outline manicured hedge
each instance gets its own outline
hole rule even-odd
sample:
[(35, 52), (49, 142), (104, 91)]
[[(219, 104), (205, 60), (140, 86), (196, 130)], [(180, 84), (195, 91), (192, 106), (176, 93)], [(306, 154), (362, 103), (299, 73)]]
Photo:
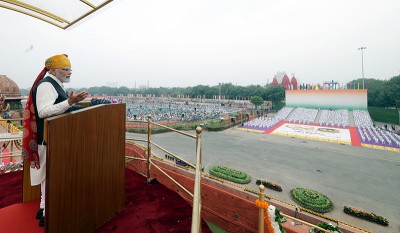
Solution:
[(373, 213), (367, 213), (366, 211), (360, 210), (357, 209), (352, 207), (344, 206), (344, 213), (345, 213), (352, 216), (376, 223), (384, 226), (388, 226), (389, 224), (388, 220), (385, 218), (381, 216), (376, 215)]
[[(328, 223), (318, 223), (317, 226), (324, 229), (339, 233), (343, 233), (342, 232), (339, 228), (338, 226), (333, 226), (332, 224)], [(311, 228), (310, 231), (310, 233), (326, 233), (321, 230), (313, 228)]]
[(233, 169), (223, 166), (218, 165), (214, 165), (209, 171), (210, 174), (219, 178), (223, 179), (237, 183), (242, 184), (246, 184), (250, 182), (251, 180), (251, 178), (247, 173)]
[(310, 189), (300, 188), (295, 188), (290, 191), (291, 196), (293, 200), (301, 206), (303, 207), (319, 213), (325, 213), (330, 212), (333, 208), (334, 206), (331, 200), (326, 196), (316, 191)]
[[(237, 121), (234, 123), (219, 122), (215, 122), (211, 120), (209, 120), (207, 124), (202, 124), (202, 128), (205, 130), (210, 131), (222, 131), (229, 128), (233, 127), (233, 126), (241, 124), (241, 121)], [(198, 125), (199, 127), (200, 123), (198, 122), (183, 122), (181, 123), (177, 123), (169, 125), (167, 126), (169, 127), (177, 130), (186, 131), (191, 130), (195, 130)], [(146, 127), (140, 128), (128, 128), (126, 132), (142, 134), (147, 134), (147, 125)], [(170, 130), (165, 128), (156, 126), (151, 128), (152, 134), (162, 133), (169, 132), (170, 132)]]
[[(195, 130), (197, 126), (197, 124), (170, 124), (172, 125), (168, 125), (168, 127), (178, 130), (184, 131), (191, 130)], [(131, 133), (147, 134), (148, 132), (147, 126), (143, 128), (130, 128), (126, 130)], [(170, 132), (170, 130), (162, 127), (152, 127), (151, 131), (153, 135), (154, 134), (161, 133)]]

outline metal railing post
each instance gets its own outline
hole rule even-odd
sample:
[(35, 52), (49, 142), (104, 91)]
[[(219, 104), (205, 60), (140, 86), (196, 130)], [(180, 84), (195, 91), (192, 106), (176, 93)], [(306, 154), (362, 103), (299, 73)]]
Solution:
[[(260, 207), (259, 210), (258, 228), (258, 233), (264, 233), (264, 209)], [(259, 185), (260, 194), (259, 195), (259, 200), (262, 204), (264, 202), (265, 192), (264, 194), (265, 189), (264, 185)]]
[(148, 185), (151, 181), (150, 176), (150, 170), (151, 162), (150, 164), (151, 150), (151, 115), (149, 115), (147, 116), (148, 122), (148, 146), (147, 144), (148, 148), (147, 163), (147, 173), (146, 175), (147, 179), (147, 183)]
[(194, 186), (193, 203), (192, 216), (191, 233), (199, 233), (201, 230), (200, 219), (201, 221), (201, 185), (202, 163), (202, 142), (201, 137), (202, 129), (199, 125), (197, 128), (196, 126), (196, 158), (197, 156), (196, 164), (195, 179)]

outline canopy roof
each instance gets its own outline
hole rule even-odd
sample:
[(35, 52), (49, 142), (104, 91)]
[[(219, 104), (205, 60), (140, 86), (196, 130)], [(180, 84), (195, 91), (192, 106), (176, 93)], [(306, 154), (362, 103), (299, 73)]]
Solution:
[(75, 24), (113, 1), (114, 0), (25, 0), (21, 1), (13, 0), (0, 0), (0, 7), (15, 11), (44, 21), (51, 24), (61, 28), (65, 29)]

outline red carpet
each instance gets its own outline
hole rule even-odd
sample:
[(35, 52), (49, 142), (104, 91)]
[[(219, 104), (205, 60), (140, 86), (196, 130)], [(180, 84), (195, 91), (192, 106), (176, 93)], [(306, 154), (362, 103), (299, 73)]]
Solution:
[(361, 142), (359, 137), (358, 135), (357, 128), (352, 126), (350, 126), (349, 129), (351, 138), (351, 142), (353, 146), (361, 146)]
[[(126, 205), (124, 210), (101, 227), (95, 232), (100, 233), (112, 232), (121, 233), (161, 233), (165, 232), (182, 233), (190, 232), (192, 207), (185, 200), (176, 193), (162, 185), (156, 181), (148, 186), (146, 183), (146, 178), (131, 170), (126, 169)], [(22, 171), (17, 172), (0, 175), (0, 199), (3, 206), (0, 210), (0, 222), (1, 232), (13, 233), (30, 232), (34, 233), (39, 232), (43, 232), (45, 228), (39, 228), (35, 215), (40, 202), (37, 201), (21, 204), (22, 196)], [(207, 233), (211, 233), (206, 223), (202, 220), (202, 232)], [(7, 191), (11, 189), (15, 191)]]
[(1, 215), (0, 222), (1, 232), (14, 233), (20, 233), (24, 232), (29, 233), (44, 233), (44, 228), (38, 226), (38, 220), (35, 219), (36, 212), (38, 208), (39, 204), (39, 200), (35, 201), (21, 204), (16, 204), (0, 209), (0, 217)]
[(2, 174), (0, 174), (0, 208), (1, 208), (14, 204), (21, 203), (22, 201), (22, 189), (23, 171), (15, 171), (17, 172), (13, 172)]
[(280, 121), (279, 123), (267, 130), (262, 133), (265, 134), (269, 134), (274, 131), (274, 130), (278, 128), (287, 122), (285, 121)]

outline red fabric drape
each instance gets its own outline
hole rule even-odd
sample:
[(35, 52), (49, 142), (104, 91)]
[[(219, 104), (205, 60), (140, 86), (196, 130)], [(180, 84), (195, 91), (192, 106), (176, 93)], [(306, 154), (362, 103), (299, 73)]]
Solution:
[(46, 67), (40, 73), (33, 84), (27, 101), (23, 116), (24, 117), (23, 130), (23, 137), (22, 144), (23, 142), (22, 154), (22, 158), (28, 160), (32, 168), (40, 169), (40, 165), (38, 152), (38, 148), (37, 139), (38, 141), (37, 128), (36, 119), (33, 100), (32, 97), (32, 91), (39, 81), (43, 79), (48, 70)]

